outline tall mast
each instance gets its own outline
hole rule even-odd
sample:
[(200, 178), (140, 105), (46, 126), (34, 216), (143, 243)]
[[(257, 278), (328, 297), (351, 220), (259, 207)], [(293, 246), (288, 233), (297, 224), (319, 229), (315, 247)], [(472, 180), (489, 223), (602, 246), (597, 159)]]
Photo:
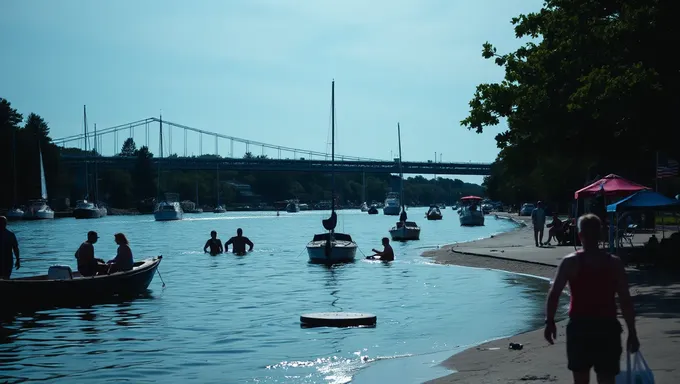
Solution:
[(335, 206), (335, 168), (334, 157), (335, 147), (334, 149), (335, 141), (335, 111), (334, 84), (334, 80), (332, 81), (331, 110), (331, 121), (332, 119), (331, 136), (332, 146), (331, 151), (332, 181), (332, 212), (334, 212)]
[(84, 122), (84, 148), (86, 157), (85, 162), (85, 183), (86, 191), (85, 198), (89, 200), (89, 178), (88, 165), (88, 161), (87, 157), (89, 157), (88, 148), (88, 128), (87, 124), (86, 105), (83, 106)]
[(402, 207), (404, 207), (403, 190), (403, 180), (402, 159), (401, 146), (400, 129), (400, 125), (398, 122), (398, 135), (399, 157), (399, 163), (400, 185), (400, 200)]
[(12, 129), (13, 137), (13, 151), (12, 155), (13, 155), (12, 159), (13, 167), (13, 184), (14, 204), (16, 208), (17, 202), (17, 182), (16, 159), (16, 133), (17, 129), (15, 125)]
[(159, 139), (160, 157), (158, 165), (157, 189), (157, 194), (160, 202), (161, 182), (160, 183), (161, 176), (161, 159), (163, 158), (162, 143), (162, 115), (160, 115), (159, 122)]
[[(97, 168), (98, 163), (96, 158), (95, 157), (94, 166), (94, 203), (97, 204), (98, 200), (98, 166)], [(94, 148), (95, 156), (98, 156), (98, 151), (97, 153), (98, 148), (97, 143), (97, 127), (95, 122), (94, 127)]]

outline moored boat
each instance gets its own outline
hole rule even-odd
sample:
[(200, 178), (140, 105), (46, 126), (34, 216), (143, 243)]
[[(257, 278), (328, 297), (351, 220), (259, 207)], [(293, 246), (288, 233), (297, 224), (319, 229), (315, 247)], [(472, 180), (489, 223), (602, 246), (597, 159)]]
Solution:
[(59, 266), (50, 268), (47, 275), (43, 275), (10, 279), (4, 280), (0, 279), (0, 297), (3, 297), (3, 306), (16, 307), (26, 307), (57, 306), (84, 303), (93, 304), (112, 297), (134, 295), (142, 293), (147, 289), (153, 278), (163, 256), (159, 256), (134, 263), (133, 270), (83, 278), (78, 272), (71, 271), (70, 267)]
[(366, 212), (370, 209), (369, 208), (366, 202), (363, 202), (360, 207), (361, 212)]
[(54, 219), (54, 212), (48, 205), (46, 200), (42, 199), (38, 199), (29, 201), (29, 206), (24, 213), (23, 220), (35, 220)]
[(25, 213), (22, 209), (17, 207), (13, 207), (12, 209), (8, 210), (6, 214), (6, 218), (10, 221), (15, 221), (20, 220), (24, 218)]
[(389, 192), (386, 197), (384, 204), (383, 211), (384, 215), (389, 215), (396, 216), (400, 214), (400, 194), (396, 192)]
[(331, 103), (331, 164), (332, 171), (331, 216), (327, 219), (322, 220), (322, 226), (329, 232), (320, 234), (315, 234), (312, 240), (306, 246), (310, 263), (316, 263), (331, 264), (351, 262), (355, 259), (358, 246), (352, 239), (349, 234), (335, 232), (337, 221), (337, 214), (335, 211), (336, 200), (335, 189), (335, 164), (334, 160), (335, 140), (335, 99), (334, 92), (335, 88), (333, 80), (332, 84)]
[(154, 213), (154, 217), (156, 221), (163, 221), (182, 220), (183, 216), (183, 211), (179, 202), (178, 201), (178, 195), (174, 193), (165, 193), (165, 199), (158, 203), (155, 209)]
[(105, 217), (107, 213), (106, 208), (102, 207), (99, 207), (95, 204), (86, 200), (80, 200), (76, 202), (76, 207), (73, 212), (73, 216), (77, 219), (91, 219)]
[(294, 200), (290, 200), (292, 201), (289, 201), (285, 208), (288, 213), (296, 213), (300, 211), (300, 207), (298, 201)]
[(390, 234), (393, 241), (398, 241), (419, 240), (420, 232), (420, 227), (414, 222), (408, 221), (403, 222), (397, 222), (395, 226), (389, 230)]
[(484, 226), (484, 215), (481, 208), (481, 204), (482, 198), (475, 196), (468, 196), (460, 199), (460, 207), (458, 210), (460, 221), (461, 226)]
[(379, 212), (377, 207), (374, 203), (368, 210), (368, 214), (371, 215), (380, 213)]
[(429, 220), (440, 220), (444, 217), (443, 216), (439, 208), (439, 207), (432, 205), (426, 214), (426, 218)]
[(213, 209), (213, 213), (226, 213), (226, 209), (221, 205), (219, 205)]

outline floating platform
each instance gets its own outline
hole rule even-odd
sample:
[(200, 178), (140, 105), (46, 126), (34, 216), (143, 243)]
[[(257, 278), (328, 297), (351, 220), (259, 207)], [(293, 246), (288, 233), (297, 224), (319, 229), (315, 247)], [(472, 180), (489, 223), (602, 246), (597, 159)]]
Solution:
[(377, 316), (372, 314), (366, 313), (336, 312), (324, 312), (320, 313), (316, 313), (304, 314), (300, 316), (301, 325), (305, 327), (342, 327), (365, 326), (375, 326), (377, 322)]

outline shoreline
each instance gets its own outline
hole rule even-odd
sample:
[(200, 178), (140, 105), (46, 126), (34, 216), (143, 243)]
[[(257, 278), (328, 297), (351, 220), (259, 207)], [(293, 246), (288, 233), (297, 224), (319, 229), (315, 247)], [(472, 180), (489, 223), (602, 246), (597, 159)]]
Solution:
[[(565, 337), (567, 319), (557, 323), (557, 339), (554, 345), (549, 345), (543, 338), (543, 328), (489, 341), (482, 341), (454, 354), (439, 364), (453, 372), (445, 376), (425, 382), (435, 384), (464, 383), (520, 383), (529, 381), (535, 383), (572, 383), (572, 374), (567, 368)], [(631, 294), (635, 303), (637, 330), (646, 359), (654, 373), (656, 382), (680, 382), (680, 371), (672, 356), (680, 344), (680, 302), (680, 279), (674, 274), (663, 271), (649, 271), (628, 269)], [(440, 264), (496, 270), (538, 278), (552, 280), (561, 258), (575, 250), (570, 246), (554, 246), (536, 247), (533, 243), (533, 232), (524, 219), (506, 214), (498, 214), (497, 219), (511, 220), (518, 224), (518, 228), (487, 238), (444, 246), (439, 249), (426, 251), (422, 255)], [(507, 349), (510, 342), (522, 343), (525, 347), (519, 351)], [(625, 352), (622, 358), (621, 370), (625, 369)], [(624, 343), (627, 335), (625, 330), (621, 337)]]

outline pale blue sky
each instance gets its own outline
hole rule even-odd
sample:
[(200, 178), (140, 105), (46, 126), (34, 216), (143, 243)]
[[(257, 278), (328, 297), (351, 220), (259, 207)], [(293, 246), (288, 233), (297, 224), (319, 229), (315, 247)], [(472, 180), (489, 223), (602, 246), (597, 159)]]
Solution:
[[(25, 115), (34, 111), (48, 120), (54, 139), (82, 132), (82, 105), (87, 104), (89, 122), (101, 128), (159, 115), (171, 121), (227, 135), (292, 147), (325, 152), (329, 134), (330, 80), (336, 79), (337, 153), (389, 160), (390, 151), (397, 151), (396, 122), (401, 122), (404, 161), (433, 160), (435, 152), (443, 154), (442, 161), (492, 162), (497, 153), (494, 137), (501, 128), (478, 135), (461, 127), (459, 121), (466, 117), (476, 84), (502, 80), (503, 70), (481, 57), (481, 45), (488, 40), (505, 52), (519, 45), (509, 20), (518, 14), (539, 10), (541, 0), (346, 0), (342, 1), (304, 0), (237, 0), (172, 1), (4, 0), (0, 2), (0, 43), (2, 48), (0, 97), (6, 98)], [(182, 134), (174, 131), (173, 152), (183, 153)], [(214, 140), (203, 139), (204, 152), (214, 151)], [(190, 137), (189, 152), (198, 152), (197, 137)], [(104, 144), (104, 153), (114, 150), (111, 137)], [(156, 127), (150, 147), (157, 153)], [(144, 133), (138, 129), (135, 139), (143, 145)], [(221, 155), (229, 153), (227, 142), (221, 144)], [(463, 177), (468, 181), (480, 182), (482, 177)]]

